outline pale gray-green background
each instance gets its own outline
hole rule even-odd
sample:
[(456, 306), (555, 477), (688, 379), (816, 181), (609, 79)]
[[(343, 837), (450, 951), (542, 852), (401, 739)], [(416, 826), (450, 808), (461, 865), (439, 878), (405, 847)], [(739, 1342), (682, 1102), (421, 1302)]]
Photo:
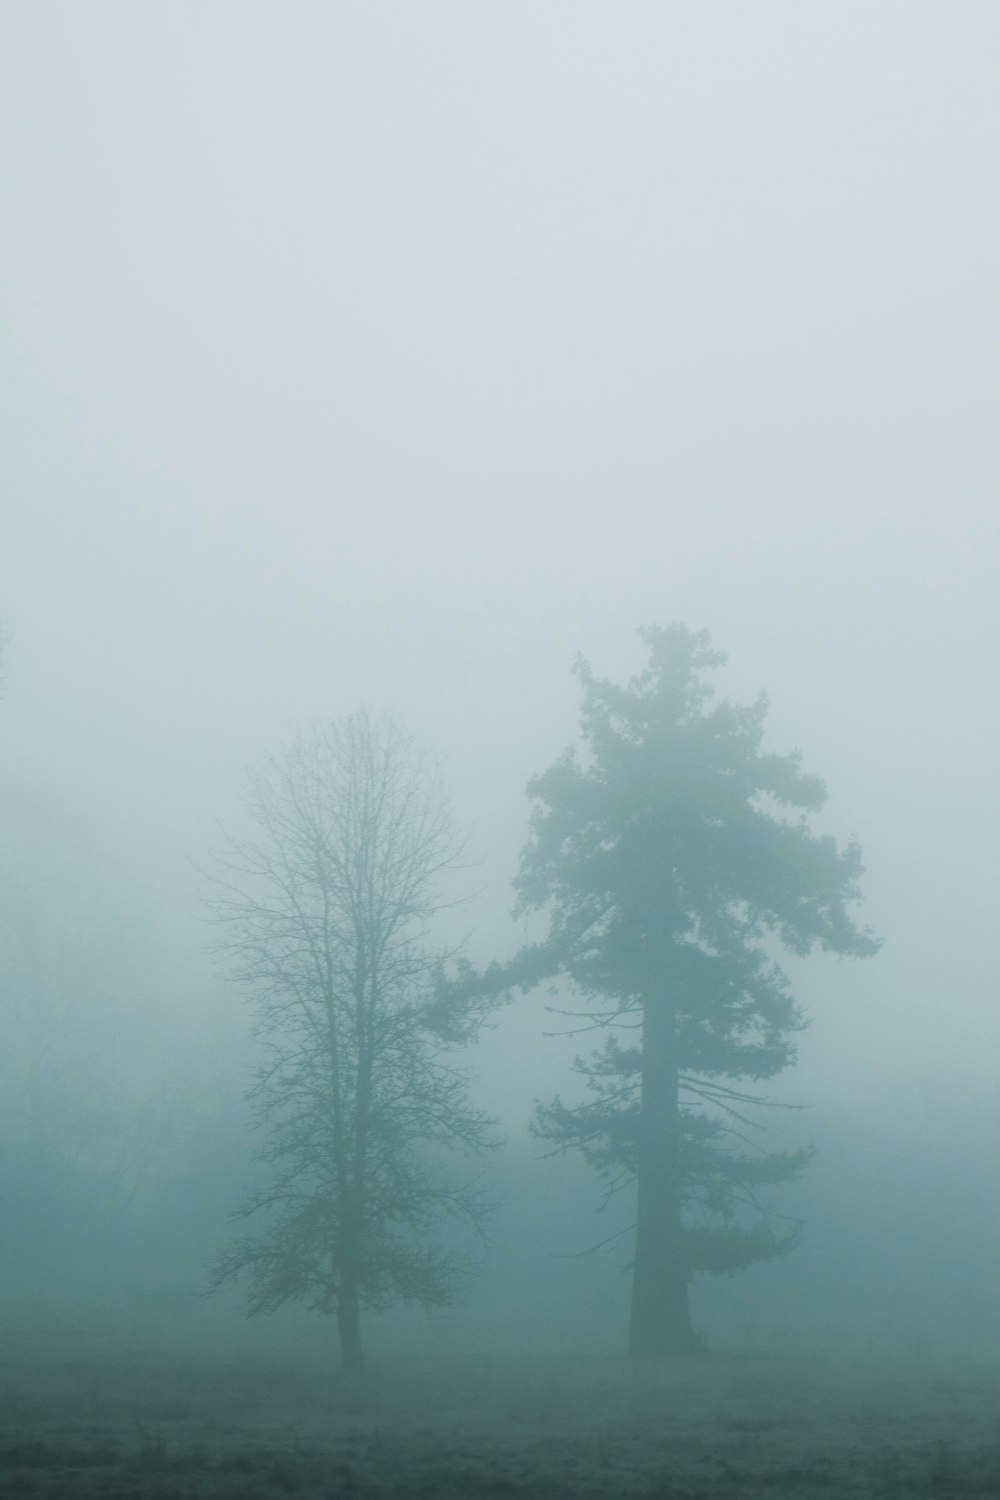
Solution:
[[(198, 875), (219, 819), (238, 822), (241, 769), (307, 721), (368, 704), (397, 712), (443, 764), (461, 822), (474, 826), (474, 898), (456, 921), (479, 960), (511, 951), (521, 935), (506, 915), (528, 808), (522, 786), (576, 736), (575, 652), (619, 678), (641, 665), (636, 626), (681, 618), (730, 652), (722, 686), (742, 698), (770, 691), (769, 744), (800, 749), (831, 790), (821, 825), (864, 844), (868, 919), (886, 940), (878, 960), (794, 966), (812, 1025), (783, 1094), (864, 1117), (876, 1097), (903, 1121), (951, 1120), (960, 1155), (964, 1101), (996, 1096), (998, 825), (997, 474), (1000, 14), (994, 4), (846, 3), (64, 3), (36, 0), (0, 7), (0, 508), (0, 612), (14, 631), (0, 725), (8, 865), (54, 869), (156, 935), (128, 999), (178, 1046), (239, 1033), (239, 1010), (212, 976), (194, 914)], [(518, 1002), (475, 1054), (481, 1098), (516, 1131), (561, 1079), (566, 1044), (544, 1042), (538, 1000)]]

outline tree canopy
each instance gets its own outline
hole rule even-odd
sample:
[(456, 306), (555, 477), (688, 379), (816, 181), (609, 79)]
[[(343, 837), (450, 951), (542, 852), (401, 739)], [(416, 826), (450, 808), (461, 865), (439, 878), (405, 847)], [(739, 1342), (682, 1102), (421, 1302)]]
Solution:
[(443, 1147), (477, 1147), (490, 1142), (489, 1122), (467, 1101), (465, 1076), (447, 1060), (434, 1011), (434, 979), (442, 958), (431, 942), (430, 924), (442, 901), (438, 881), (460, 850), (441, 789), (413, 742), (393, 720), (375, 720), (363, 710), (342, 723), (317, 726), (251, 776), (249, 807), (256, 833), (230, 848), (211, 903), (229, 973), (250, 992), (265, 1056), (250, 1096), (264, 1134), (265, 1181), (239, 1213), (259, 1227), (219, 1259), (215, 1284), (246, 1275), (252, 1311), (268, 1311), (294, 1300), (336, 1316), (345, 1367), (362, 1366), (360, 1311), (402, 1300), (433, 1304), (449, 1300), (460, 1257), (434, 1240), (434, 1227), (442, 1215), (457, 1215), (478, 1230), (485, 1206), (476, 1185), (450, 1177), (439, 1160)]
[(602, 1051), (576, 1065), (590, 1083), (590, 1099), (574, 1107), (557, 1100), (539, 1110), (538, 1129), (558, 1145), (579, 1147), (616, 1184), (635, 1179), (637, 1191), (631, 1346), (635, 1352), (665, 1352), (695, 1344), (687, 1307), (687, 1279), (696, 1270), (729, 1271), (790, 1247), (795, 1234), (774, 1230), (758, 1191), (801, 1170), (810, 1152), (766, 1153), (741, 1147), (743, 1110), (754, 1101), (746, 1086), (771, 1077), (794, 1061), (796, 1033), (806, 1024), (776, 955), (781, 948), (802, 955), (815, 948), (860, 957), (875, 953), (879, 942), (850, 913), (860, 897), (861, 850), (813, 831), (809, 819), (826, 801), (823, 782), (803, 770), (799, 753), (777, 755), (762, 748), (767, 699), (744, 705), (714, 699), (708, 675), (725, 661), (705, 634), (676, 624), (640, 632), (649, 654), (646, 668), (623, 687), (598, 678), (581, 660), (583, 756), (570, 749), (527, 787), (535, 807), (516, 885), (518, 911), (545, 910), (550, 927), (546, 939), (490, 973), (488, 985), (530, 984), (561, 973), (591, 1005), (594, 1019), (612, 1028)]

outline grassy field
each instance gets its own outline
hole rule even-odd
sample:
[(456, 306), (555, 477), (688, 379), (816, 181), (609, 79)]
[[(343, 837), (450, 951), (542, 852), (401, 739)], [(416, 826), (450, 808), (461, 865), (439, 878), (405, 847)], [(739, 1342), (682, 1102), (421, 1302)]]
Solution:
[(195, 1352), (94, 1336), (6, 1333), (0, 1354), (0, 1497), (6, 1500), (64, 1496), (138, 1500), (142, 1497), (324, 1497), (644, 1497), (673, 1500), (757, 1497), (997, 1497), (1000, 1493), (997, 1429), (998, 1381), (987, 1371), (929, 1367), (919, 1370), (711, 1357), (663, 1366), (637, 1366), (614, 1360), (437, 1363), (381, 1358), (362, 1382), (346, 1383), (331, 1361), (313, 1353), (221, 1350)]

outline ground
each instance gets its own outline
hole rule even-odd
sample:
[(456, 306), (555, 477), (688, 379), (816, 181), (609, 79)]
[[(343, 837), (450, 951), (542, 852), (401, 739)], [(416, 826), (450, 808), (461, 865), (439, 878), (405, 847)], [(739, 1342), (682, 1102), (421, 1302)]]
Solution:
[(304, 1351), (194, 1350), (97, 1335), (5, 1333), (0, 1354), (0, 1500), (71, 1496), (103, 1500), (253, 1500), (257, 1497), (456, 1497), (553, 1497), (642, 1497), (646, 1500), (751, 1500), (755, 1497), (902, 1500), (1000, 1495), (996, 1377), (990, 1370), (926, 1365), (918, 1369), (714, 1356), (663, 1365), (638, 1365), (614, 1359), (419, 1361), (381, 1356), (363, 1381), (347, 1381), (323, 1355)]

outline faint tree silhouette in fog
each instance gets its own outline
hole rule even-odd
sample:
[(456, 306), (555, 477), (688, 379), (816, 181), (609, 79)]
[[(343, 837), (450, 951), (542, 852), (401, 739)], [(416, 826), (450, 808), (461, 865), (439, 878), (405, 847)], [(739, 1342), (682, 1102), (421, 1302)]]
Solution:
[(4, 1227), (0, 1239), (0, 1304), (53, 1306), (89, 1274), (84, 1244), (119, 1231), (127, 1208), (160, 1165), (165, 1145), (153, 1128), (154, 1092), (162, 1073), (162, 1039), (157, 1018), (163, 990), (156, 943), (146, 925), (143, 900), (128, 889), (85, 826), (68, 817), (52, 795), (38, 796), (28, 784), (0, 788), (0, 1157), (0, 1195)]
[(481, 1232), (486, 1204), (476, 1185), (453, 1179), (441, 1166), (442, 1147), (473, 1148), (491, 1144), (488, 1120), (468, 1103), (465, 1075), (445, 1059), (446, 1040), (468, 1039), (472, 1023), (435, 1003), (435, 978), (444, 957), (431, 943), (430, 924), (443, 907), (442, 879), (462, 852), (441, 787), (410, 738), (395, 722), (360, 712), (344, 721), (315, 728), (250, 776), (249, 807), (256, 832), (227, 850), (210, 903), (230, 975), (248, 988), (265, 1057), (250, 1096), (266, 1141), (258, 1155), (268, 1170), (266, 1180), (237, 1213), (257, 1228), (218, 1259), (212, 1285), (246, 1276), (251, 1312), (266, 1312), (295, 1301), (336, 1317), (344, 1367), (362, 1368), (361, 1312), (405, 1300), (430, 1305), (449, 1301), (463, 1259), (434, 1241), (434, 1224), (451, 1214)]
[(811, 1152), (771, 1153), (742, 1149), (754, 1096), (745, 1087), (785, 1069), (795, 1056), (794, 1035), (805, 1023), (773, 954), (777, 945), (801, 955), (816, 947), (856, 957), (875, 953), (879, 943), (851, 920), (847, 908), (859, 898), (860, 848), (813, 834), (806, 817), (826, 800), (823, 783), (801, 770), (799, 756), (762, 752), (766, 698), (745, 707), (713, 699), (705, 675), (724, 661), (702, 633), (675, 626), (641, 632), (649, 653), (647, 668), (624, 687), (597, 679), (583, 661), (576, 668), (583, 685), (584, 760), (569, 751), (528, 786), (536, 806), (516, 885), (519, 911), (544, 910), (549, 919), (548, 939), (482, 976), (466, 975), (466, 989), (484, 992), (565, 976), (593, 1006), (587, 1025), (613, 1028), (602, 1051), (576, 1065), (590, 1087), (590, 1100), (574, 1107), (557, 1100), (539, 1110), (537, 1129), (559, 1147), (577, 1147), (609, 1181), (609, 1192), (633, 1182), (637, 1192), (629, 1348), (636, 1354), (670, 1353), (698, 1347), (689, 1314), (688, 1283), (693, 1272), (727, 1273), (791, 1248), (797, 1232), (775, 1230), (758, 1190), (791, 1177), (805, 1165)]

